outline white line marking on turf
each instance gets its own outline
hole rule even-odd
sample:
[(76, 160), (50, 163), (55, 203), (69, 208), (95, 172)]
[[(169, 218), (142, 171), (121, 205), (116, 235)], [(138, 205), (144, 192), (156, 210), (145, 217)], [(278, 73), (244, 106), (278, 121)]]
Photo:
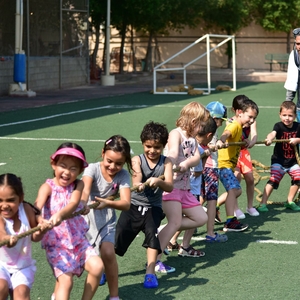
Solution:
[(7, 164), (5, 163), (0, 163), (0, 166), (5, 165)]
[[(0, 140), (24, 140), (41, 141), (63, 141), (70, 140), (70, 138), (38, 138), (20, 137), (0, 137)], [(71, 139), (72, 141), (77, 142), (104, 142), (107, 140), (98, 140), (80, 139)], [(132, 143), (140, 143), (140, 141), (130, 141), (130, 140), (127, 142)]]
[[(173, 108), (177, 107), (181, 107), (184, 105), (180, 105), (178, 104), (176, 105), (109, 105), (100, 107), (96, 107), (92, 108), (69, 112), (47, 116), (40, 118), (33, 119), (29, 120), (26, 120), (15, 122), (3, 124), (0, 124), (0, 127), (12, 126), (13, 125), (18, 125), (26, 123), (41, 121), (48, 119), (51, 119), (68, 115), (70, 115), (88, 112), (89, 111), (107, 109), (117, 109), (138, 108), (159, 107), (169, 108), (173, 107)], [(259, 108), (275, 108), (277, 109), (279, 107), (271, 106), (259, 106)]]
[(258, 240), (255, 242), (259, 243), (263, 243), (276, 244), (283, 244), (292, 245), (296, 245), (299, 243), (296, 241), (291, 241), (275, 240)]

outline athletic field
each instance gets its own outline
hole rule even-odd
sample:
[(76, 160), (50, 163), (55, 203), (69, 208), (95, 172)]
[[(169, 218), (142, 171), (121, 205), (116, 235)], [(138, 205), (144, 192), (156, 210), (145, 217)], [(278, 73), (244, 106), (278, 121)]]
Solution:
[[(82, 101), (15, 111), (0, 114), (0, 136), (1, 142), (0, 163), (1, 173), (10, 172), (22, 177), (25, 190), (25, 200), (34, 202), (39, 187), (48, 178), (53, 176), (49, 161), (49, 157), (63, 141), (72, 141), (81, 145), (85, 151), (89, 163), (99, 160), (103, 142), (112, 135), (120, 134), (128, 139), (135, 154), (141, 153), (142, 149), (139, 136), (144, 124), (151, 120), (167, 124), (169, 130), (173, 129), (181, 108), (191, 101), (198, 101), (205, 105), (212, 101), (219, 101), (230, 108), (232, 100), (237, 94), (244, 94), (257, 103), (260, 110), (257, 120), (258, 128), (258, 140), (263, 140), (272, 129), (274, 124), (279, 121), (279, 106), (285, 98), (283, 83), (238, 83), (238, 91), (214, 92), (210, 95), (196, 97), (184, 95), (153, 95), (147, 92), (89, 100), (89, 95)], [(248, 230), (242, 233), (228, 233), (229, 241), (223, 244), (205, 244), (205, 228), (199, 228), (192, 241), (193, 246), (207, 252), (204, 258), (180, 258), (175, 251), (163, 259), (166, 263), (176, 268), (176, 272), (168, 275), (158, 274), (160, 288), (151, 290), (144, 289), (142, 285), (144, 277), (144, 265), (146, 261), (146, 250), (142, 248), (143, 234), (136, 238), (129, 250), (123, 258), (118, 258), (119, 266), (119, 292), (121, 299), (184, 299), (299, 299), (298, 276), (299, 235), (298, 228), (300, 213), (286, 210), (281, 204), (271, 206), (269, 213), (263, 213), (258, 217), (246, 217), (245, 221), (250, 225)], [(31, 294), (31, 299), (49, 300), (52, 293), (55, 281), (40, 245), (34, 244), (33, 256), (37, 261), (37, 270), (35, 282)], [(269, 167), (273, 146), (258, 145), (251, 149), (252, 158)], [(284, 202), (291, 182), (287, 174), (277, 191), (273, 193), (270, 199), (276, 202)], [(79, 279), (75, 279), (71, 299), (78, 300), (82, 294), (85, 272)], [(98, 289), (95, 299), (108, 299), (107, 284)], [(247, 204), (244, 192), (239, 200), (240, 207), (244, 212)], [(261, 180), (257, 186), (258, 190), (263, 191), (266, 180)], [(225, 208), (221, 207), (221, 218), (225, 220)], [(216, 225), (216, 231), (221, 231), (224, 225)], [(224, 126), (218, 129), (220, 135)], [(263, 176), (269, 173), (259, 173)]]

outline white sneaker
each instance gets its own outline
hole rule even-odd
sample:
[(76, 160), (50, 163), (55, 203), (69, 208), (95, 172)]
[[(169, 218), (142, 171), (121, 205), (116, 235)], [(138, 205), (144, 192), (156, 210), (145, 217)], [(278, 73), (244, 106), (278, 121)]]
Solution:
[(239, 220), (244, 219), (246, 218), (245, 214), (239, 209), (234, 212), (234, 216)]
[(259, 216), (259, 212), (253, 207), (249, 209), (247, 207), (246, 212), (251, 216)]

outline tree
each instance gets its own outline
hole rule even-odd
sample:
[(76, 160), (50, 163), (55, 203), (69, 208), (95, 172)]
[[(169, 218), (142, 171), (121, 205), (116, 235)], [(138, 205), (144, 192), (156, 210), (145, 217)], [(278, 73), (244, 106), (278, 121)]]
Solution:
[(285, 0), (287, 1), (279, 0), (253, 0), (251, 4), (253, 12), (256, 22), (262, 26), (265, 30), (269, 31), (278, 32), (282, 32), (286, 33), (286, 49), (287, 53), (290, 53), (290, 42), (291, 30), (299, 26), (300, 10), (300, 0)]
[[(217, 27), (228, 35), (232, 35), (238, 31), (242, 28), (248, 25), (252, 21), (251, 17), (249, 13), (249, 7), (245, 0), (202, 0), (201, 16), (203, 19), (208, 30)], [(227, 43), (227, 49), (226, 53), (228, 56), (228, 62), (227, 67), (230, 68), (231, 67), (232, 53), (232, 47), (231, 43)]]
[(200, 22), (199, 13), (201, 9), (200, 0), (135, 0), (137, 7), (136, 13), (133, 25), (137, 31), (141, 31), (148, 34), (148, 38), (147, 51), (145, 61), (145, 69), (149, 71), (152, 67), (152, 43), (154, 39), (157, 48), (157, 43), (156, 36), (160, 34), (169, 34), (169, 29), (179, 31), (185, 27), (185, 26), (194, 27)]
[[(94, 43), (95, 45), (91, 56), (90, 59), (91, 77), (96, 79), (97, 77), (97, 65), (96, 60), (99, 47), (100, 39), (100, 26), (106, 23), (107, 5), (107, 1), (90, 0), (90, 14), (91, 20), (90, 25), (91, 25), (90, 29), (92, 32), (94, 27), (95, 31), (95, 39)], [(105, 53), (105, 51), (103, 55), (104, 57)]]

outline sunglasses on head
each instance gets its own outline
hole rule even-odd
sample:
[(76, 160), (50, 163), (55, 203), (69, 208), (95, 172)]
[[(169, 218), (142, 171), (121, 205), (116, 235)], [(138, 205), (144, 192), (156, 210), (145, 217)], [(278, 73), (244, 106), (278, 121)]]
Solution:
[(293, 33), (295, 37), (299, 35), (300, 35), (300, 28), (297, 28), (293, 30)]

